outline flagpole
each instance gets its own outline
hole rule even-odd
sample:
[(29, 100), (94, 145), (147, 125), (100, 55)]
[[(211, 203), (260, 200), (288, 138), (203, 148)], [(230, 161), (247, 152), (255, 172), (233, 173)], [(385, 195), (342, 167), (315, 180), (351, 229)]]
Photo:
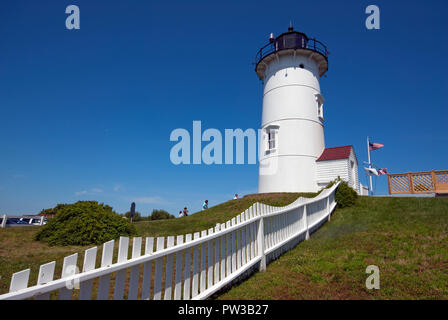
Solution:
[[(367, 143), (368, 157), (369, 169), (371, 169), (371, 165), (370, 150), (369, 142), (369, 138), (367, 135)], [(372, 181), (372, 177), (373, 176), (369, 175), (370, 181), (370, 194), (373, 195)]]

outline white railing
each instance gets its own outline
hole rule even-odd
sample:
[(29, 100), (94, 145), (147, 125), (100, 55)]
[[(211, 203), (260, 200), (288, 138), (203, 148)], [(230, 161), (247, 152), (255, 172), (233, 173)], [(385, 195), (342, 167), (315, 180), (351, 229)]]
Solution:
[(114, 240), (104, 243), (102, 251), (100, 267), (96, 269), (97, 246), (85, 251), (82, 272), (77, 269), (78, 253), (71, 255), (64, 259), (61, 278), (54, 281), (55, 261), (40, 266), (37, 284), (28, 288), (30, 269), (12, 274), (9, 293), (0, 295), (0, 300), (29, 298), (42, 299), (57, 298), (61, 300), (77, 298), (82, 300), (99, 299), (124, 299), (127, 286), (127, 299), (152, 299), (156, 300), (205, 299), (236, 280), (256, 269), (265, 270), (266, 264), (305, 239), (325, 221), (329, 220), (336, 205), (335, 198), (337, 184), (330, 188), (323, 190), (317, 197), (310, 199), (300, 197), (295, 202), (283, 207), (275, 207), (256, 203), (244, 212), (224, 224), (217, 224), (215, 228), (192, 234), (155, 238), (147, 237), (142, 255), (142, 237), (133, 238), (131, 258), (128, 258), (129, 238), (120, 236), (117, 261), (113, 264)]

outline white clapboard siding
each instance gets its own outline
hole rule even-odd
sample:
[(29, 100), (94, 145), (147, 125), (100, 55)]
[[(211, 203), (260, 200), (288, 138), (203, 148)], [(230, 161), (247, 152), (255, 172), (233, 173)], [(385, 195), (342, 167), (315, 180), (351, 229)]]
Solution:
[[(140, 265), (135, 265), (137, 266), (132, 267), (130, 273), (129, 288), (128, 299), (131, 300), (137, 300), (138, 298), (139, 283)], [(132, 260), (141, 256), (142, 238), (140, 237), (134, 237), (133, 241), (132, 254)]]
[[(169, 254), (166, 258), (165, 275), (165, 287), (164, 300), (171, 300), (172, 298), (172, 287), (173, 265), (173, 254)], [(167, 238), (167, 248), (170, 248), (174, 246), (174, 242), (175, 238), (174, 236), (171, 236)]]
[(338, 176), (343, 180), (347, 182), (349, 181), (349, 167), (348, 159), (340, 159), (336, 160), (320, 161), (316, 162), (316, 176), (318, 182), (327, 183), (334, 180), (338, 178)]
[[(163, 257), (159, 257), (155, 262), (154, 286), (154, 295), (153, 299), (156, 300), (161, 300), (162, 296), (162, 292), (163, 262)], [(156, 252), (157, 252), (164, 249), (165, 241), (165, 237), (157, 237), (157, 245)]]
[[(103, 244), (102, 258), (101, 263), (101, 267), (106, 267), (112, 265), (113, 254), (114, 246), (114, 239)], [(109, 295), (110, 282), (111, 274), (107, 274), (100, 277), (99, 281), (98, 294), (97, 299), (100, 300), (107, 300)]]
[[(93, 247), (85, 251), (84, 259), (83, 268), (82, 272), (85, 272), (90, 271), (95, 269), (95, 266), (97, 254), (97, 247)], [(80, 288), (79, 299), (82, 300), (91, 300), (92, 296), (92, 290), (93, 280), (91, 279), (80, 283)]]
[[(174, 300), (179, 300), (181, 299), (182, 289), (182, 272), (183, 252), (181, 251), (177, 251), (176, 254), (175, 276), (174, 285)], [(177, 246), (183, 244), (184, 240), (183, 234), (179, 236), (177, 236), (176, 243)]]
[[(150, 291), (152, 279), (152, 261), (148, 261), (143, 264), (143, 277), (142, 281), (141, 298), (142, 300), (146, 300), (150, 299)], [(150, 255), (153, 253), (154, 249), (154, 238), (152, 237), (148, 237), (146, 238), (145, 247), (145, 255)]]
[[(189, 300), (191, 297), (191, 257), (192, 251), (191, 247), (190, 247), (185, 250), (184, 276), (183, 300)], [(192, 235), (188, 233), (185, 237), (185, 243), (188, 243), (192, 241)]]
[[(110, 298), (112, 275), (116, 274), (112, 297), (118, 300), (126, 297), (133, 300), (141, 298), (158, 300), (205, 299), (241, 276), (246, 276), (253, 266), (265, 271), (266, 263), (292, 248), (304, 238), (309, 239), (310, 230), (329, 220), (336, 205), (335, 198), (337, 184), (323, 191), (314, 199), (299, 198), (288, 206), (278, 207), (255, 203), (249, 209), (232, 219), (207, 230), (195, 233), (193, 240), (191, 234), (156, 239), (156, 248), (154, 252), (154, 238), (146, 238), (144, 254), (142, 256), (142, 237), (133, 238), (131, 260), (128, 256), (129, 246), (129, 237), (120, 237), (117, 262), (113, 263), (114, 241), (105, 242), (102, 249), (101, 266), (96, 270), (97, 248), (91, 248), (85, 251), (82, 272), (78, 271), (78, 254), (70, 255), (64, 259), (61, 279), (54, 279), (55, 261), (45, 264), (40, 267), (36, 285), (28, 287), (30, 269), (14, 273), (11, 280), (9, 293), (0, 295), (0, 300), (33, 298), (38, 299), (48, 299), (53, 297), (52, 293), (58, 293), (59, 300), (72, 299), (74, 290), (79, 288), (79, 299), (86, 300), (92, 299), (93, 283), (98, 278), (97, 299), (101, 300)], [(128, 270), (130, 271), (129, 282), (129, 290), (126, 296), (125, 285)], [(140, 271), (143, 272), (140, 286)]]

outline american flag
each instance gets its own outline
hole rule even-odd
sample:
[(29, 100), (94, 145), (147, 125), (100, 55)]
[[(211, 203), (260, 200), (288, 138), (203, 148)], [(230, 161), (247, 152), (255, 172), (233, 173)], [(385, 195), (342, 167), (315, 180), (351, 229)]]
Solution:
[(383, 146), (384, 148), (384, 145), (379, 143), (375, 143), (369, 142), (369, 150), (371, 151), (382, 148)]
[(380, 175), (384, 175), (388, 174), (387, 169), (388, 168), (381, 168), (383, 169), (378, 169), (378, 174)]

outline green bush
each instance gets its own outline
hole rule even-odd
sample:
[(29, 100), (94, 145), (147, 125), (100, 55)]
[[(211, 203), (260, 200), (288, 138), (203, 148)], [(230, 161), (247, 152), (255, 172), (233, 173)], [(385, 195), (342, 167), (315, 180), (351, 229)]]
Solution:
[[(134, 214), (134, 216), (132, 220), (134, 222), (142, 221), (146, 219), (146, 218), (141, 216), (140, 212), (136, 211)], [(125, 217), (130, 220), (131, 218), (130, 211), (128, 211), (124, 214), (124, 218)]]
[(66, 206), (68, 205), (66, 204), (58, 204), (53, 208), (45, 209), (41, 210), (41, 212), (37, 215), (54, 215), (60, 210)]
[(335, 199), (339, 208), (349, 207), (355, 204), (358, 196), (355, 190), (350, 187), (345, 181), (341, 181), (341, 182), (338, 187), (335, 194)]
[(36, 240), (44, 241), (51, 245), (82, 245), (101, 244), (110, 240), (118, 238), (120, 236), (129, 236), (137, 234), (135, 227), (126, 219), (114, 212), (110, 206), (94, 201), (79, 201), (73, 204), (64, 205), (59, 207), (54, 218), (48, 220), (47, 224), (40, 229), (35, 236)]
[(151, 217), (150, 215), (150, 220), (157, 220), (170, 219), (174, 219), (175, 217), (175, 216), (168, 213), (167, 211), (163, 210), (154, 209), (152, 212)]

